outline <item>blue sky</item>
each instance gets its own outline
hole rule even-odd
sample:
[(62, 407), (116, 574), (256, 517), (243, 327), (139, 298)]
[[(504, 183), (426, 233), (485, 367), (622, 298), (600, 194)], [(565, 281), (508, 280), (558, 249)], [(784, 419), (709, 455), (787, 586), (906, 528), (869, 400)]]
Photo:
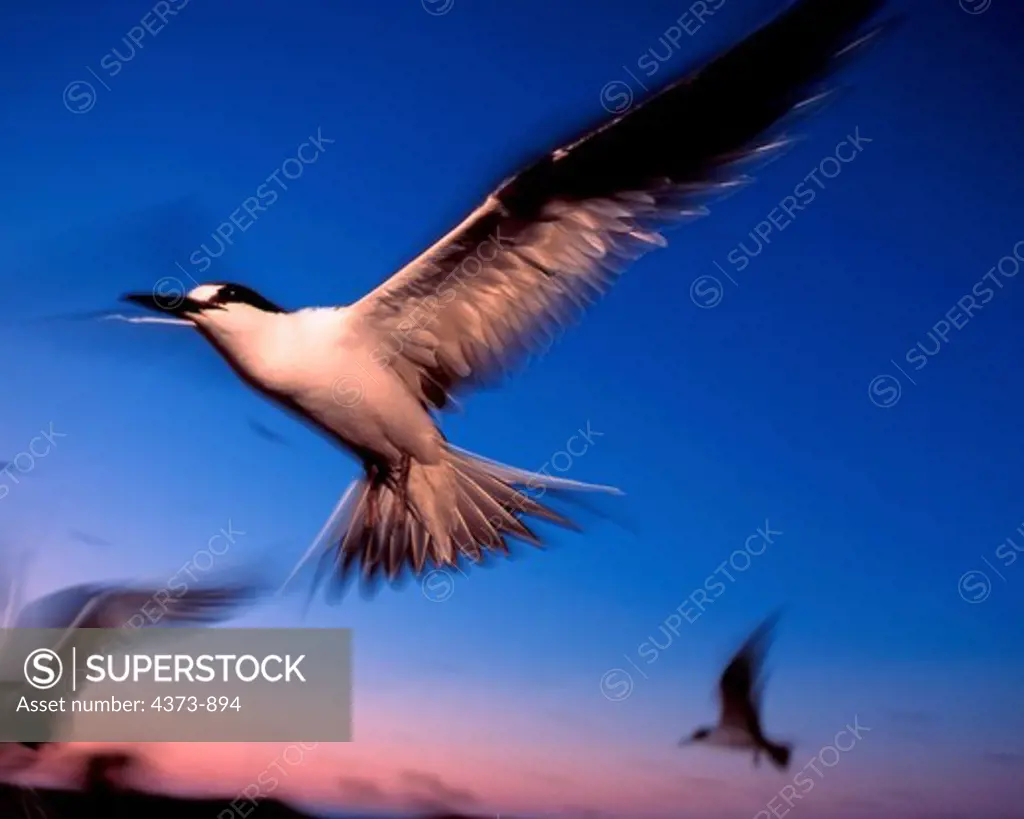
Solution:
[[(992, 274), (1002, 286), (970, 318), (946, 316), (1024, 237), (1020, 11), (1004, 0), (975, 15), (949, 1), (895, 3), (911, 17), (893, 38), (839, 75), (850, 93), (799, 127), (804, 141), (757, 175), (757, 183), (671, 234), (669, 247), (638, 262), (581, 325), (503, 389), (470, 397), (463, 415), (443, 419), (447, 436), (460, 446), (524, 468), (540, 468), (587, 424), (600, 434), (566, 474), (619, 487), (627, 494), (602, 505), (622, 526), (591, 515), (584, 536), (555, 533), (555, 547), (456, 580), (445, 602), (430, 601), (418, 585), (312, 610), (308, 623), (356, 629), (356, 742), (335, 752), (370, 778), (386, 776), (388, 742), (407, 754), (391, 773), (417, 765), (500, 810), (521, 800), (604, 809), (601, 781), (640, 783), (667, 805), (689, 797), (701, 812), (756, 811), (791, 776), (749, 769), (749, 760), (675, 751), (674, 740), (714, 714), (713, 687), (722, 663), (761, 616), (784, 604), (766, 703), (766, 724), (809, 758), (855, 715), (875, 730), (798, 810), (1009, 815), (1015, 774), (1024, 764), (1022, 555), (1011, 565), (995, 551), (1024, 524), (1019, 413), (1024, 278)], [(118, 294), (194, 270), (187, 258), (311, 136), (333, 140), (201, 278), (241, 280), (286, 306), (353, 301), (440, 235), (522, 162), (603, 118), (602, 89), (659, 85), (773, 15), (781, 2), (730, 0), (685, 33), (661, 40), (687, 11), (686, 3), (541, 2), (423, 6), (419, 3), (188, 4), (110, 73), (149, 7), (119, 0), (93, 8), (65, 2), (7, 12), (2, 148), (6, 193), (0, 239), (7, 265), (3, 364), (8, 394), (0, 455), (12, 459), (49, 426), (63, 434), (0, 501), (6, 537), (36, 543), (35, 592), (86, 579), (171, 576), (229, 522), (244, 533), (230, 559), (270, 556), (283, 575), (303, 551), (356, 469), (348, 458), (251, 394), (186, 331), (76, 325), (50, 329), (18, 323), (26, 317), (114, 306)], [(766, 521), (781, 534), (647, 667), (638, 649)], [(815, 168), (855, 133), (862, 150), (741, 269), (735, 252)], [(181, 195), (196, 195), (208, 220), (156, 231), (160, 251), (123, 226)], [(622, 702), (602, 697), (602, 674), (626, 668), (636, 686)], [(955, 325), (918, 371), (912, 351), (942, 320)], [(511, 760), (491, 781), (464, 764), (466, 750)], [(284, 604), (246, 622), (298, 624), (298, 607)], [(719, 777), (751, 785), (724, 797), (702, 780)], [(253, 434), (250, 419), (286, 438), (284, 446)], [(68, 535), (86, 530), (112, 545), (91, 547)]]

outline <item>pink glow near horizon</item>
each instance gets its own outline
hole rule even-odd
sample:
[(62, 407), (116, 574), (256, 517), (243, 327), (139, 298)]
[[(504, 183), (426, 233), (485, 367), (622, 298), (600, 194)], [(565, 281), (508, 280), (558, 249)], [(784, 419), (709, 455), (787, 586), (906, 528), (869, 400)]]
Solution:
[[(410, 809), (413, 790), (402, 775), (410, 770), (439, 777), (448, 788), (473, 792), (478, 801), (464, 806), (476, 811), (557, 813), (572, 808), (641, 817), (677, 816), (681, 808), (689, 815), (750, 817), (800, 816), (800, 810), (832, 816), (854, 816), (877, 811), (907, 815), (927, 809), (924, 796), (934, 808), (980, 812), (999, 806), (999, 795), (942, 777), (931, 783), (897, 783), (917, 797), (898, 796), (896, 785), (877, 783), (866, 788), (861, 776), (835, 776), (821, 780), (803, 799), (789, 804), (777, 796), (800, 768), (781, 774), (763, 769), (740, 781), (728, 774), (718, 777), (692, 775), (682, 760), (676, 773), (668, 766), (645, 770), (627, 764), (630, 753), (579, 753), (579, 749), (567, 749), (564, 758), (554, 749), (545, 749), (544, 757), (532, 757), (526, 748), (514, 754), (492, 746), (434, 743), (428, 748), (393, 742), (346, 743), (266, 744), (146, 744), (126, 746), (142, 755), (151, 767), (149, 783), (175, 792), (233, 797), (257, 781), (262, 772), (281, 783), (261, 794), (299, 802), (350, 808)], [(66, 755), (111, 747), (100, 743), (69, 743)], [(380, 800), (365, 788), (369, 783), (385, 796)]]

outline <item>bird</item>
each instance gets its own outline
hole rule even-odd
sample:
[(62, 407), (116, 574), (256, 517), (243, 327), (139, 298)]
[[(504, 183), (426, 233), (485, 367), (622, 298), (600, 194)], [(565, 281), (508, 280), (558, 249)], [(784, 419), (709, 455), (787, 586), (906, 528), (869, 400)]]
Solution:
[(93, 547), (109, 547), (113, 545), (110, 541), (88, 532), (77, 529), (73, 529), (69, 531), (70, 537), (85, 545)]
[[(4, 637), (0, 649), (0, 696), (9, 702), (18, 700), (23, 695), (33, 698), (39, 692), (27, 685), (21, 659), (5, 648), (19, 629), (54, 629), (62, 632), (48, 648), (56, 652), (65, 668), (70, 667), (72, 656), (70, 641), (73, 633), (81, 657), (113, 648), (116, 641), (110, 630), (123, 628), (134, 635), (136, 630), (129, 622), (162, 591), (159, 614), (156, 619), (142, 618), (142, 626), (152, 633), (165, 629), (184, 626), (199, 627), (230, 619), (264, 595), (264, 587), (259, 583), (194, 585), (176, 597), (169, 596), (160, 584), (100, 583), (71, 585), (36, 599), (19, 609), (23, 582), (19, 574), (0, 568), (0, 608), (4, 613)], [(52, 743), (60, 718), (60, 713), (41, 713), (36, 727), (50, 738), (16, 743), (35, 752)], [(59, 682), (47, 691), (50, 698), (73, 697), (70, 674), (63, 674)], [(88, 638), (78, 633), (83, 629), (91, 630)], [(84, 673), (79, 688), (85, 685)]]
[(788, 744), (775, 742), (767, 738), (762, 730), (760, 714), (763, 685), (762, 668), (772, 631), (779, 616), (777, 612), (765, 619), (748, 638), (726, 668), (719, 681), (720, 714), (718, 726), (697, 728), (691, 735), (680, 740), (679, 745), (704, 744), (711, 746), (753, 751), (755, 766), (759, 766), (761, 752), (766, 753), (778, 769), (785, 769), (789, 763), (792, 747)]
[(259, 421), (253, 418), (248, 418), (249, 427), (260, 437), (272, 443), (288, 446), (288, 440)]
[(738, 172), (743, 163), (768, 159), (793, 141), (770, 134), (783, 120), (807, 114), (833, 93), (816, 88), (847, 56), (873, 40), (886, 24), (864, 31), (885, 0), (799, 0), (740, 43), (641, 102), (507, 178), (453, 229), (367, 294), (348, 305), (287, 309), (242, 283), (223, 281), (200, 283), (186, 293), (127, 292), (119, 299), (167, 322), (192, 325), (250, 388), (321, 433), (359, 460), (362, 469), (293, 573), (319, 552), (318, 579), (401, 582), (401, 577), (509, 552), (509, 538), (540, 547), (541, 539), (527, 526), (530, 517), (578, 531), (579, 526), (538, 499), (541, 493), (573, 495), (583, 491), (620, 494), (618, 489), (532, 473), (472, 454), (451, 444), (441, 430), (437, 414), (456, 408), (460, 394), (500, 384), (511, 372), (547, 350), (561, 330), (574, 323), (638, 257), (667, 244), (663, 230), (709, 213), (705, 202), (730, 193), (751, 180)]

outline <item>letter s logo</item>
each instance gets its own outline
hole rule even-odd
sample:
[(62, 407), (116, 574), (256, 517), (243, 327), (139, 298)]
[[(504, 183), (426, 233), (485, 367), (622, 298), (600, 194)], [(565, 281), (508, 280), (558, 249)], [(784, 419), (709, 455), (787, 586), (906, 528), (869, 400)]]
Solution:
[(26, 679), (33, 687), (43, 690), (51, 688), (59, 682), (63, 671), (62, 662), (59, 656), (53, 650), (46, 648), (33, 650), (25, 659), (24, 669)]

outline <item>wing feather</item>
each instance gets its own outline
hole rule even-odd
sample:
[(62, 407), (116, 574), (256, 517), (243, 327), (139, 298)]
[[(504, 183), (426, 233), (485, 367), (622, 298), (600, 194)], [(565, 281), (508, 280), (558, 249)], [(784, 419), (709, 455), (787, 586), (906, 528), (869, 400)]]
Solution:
[(720, 725), (759, 730), (759, 701), (763, 678), (762, 674), (765, 655), (770, 645), (772, 632), (780, 615), (775, 613), (764, 620), (747, 639), (729, 663), (719, 682), (719, 691), (721, 711)]
[[(824, 96), (814, 87), (843, 55), (868, 38), (858, 36), (859, 29), (877, 12), (885, 0), (797, 0), (783, 13), (735, 47), (635, 107), (510, 178), (450, 233), (353, 306), (386, 338), (398, 339), (395, 345), (380, 345), (379, 363), (392, 366), (427, 404), (444, 409), (458, 390), (489, 385), (546, 348), (558, 332), (574, 322), (609, 289), (625, 267), (649, 251), (666, 245), (663, 229), (707, 214), (707, 196), (730, 193), (750, 180), (735, 173), (735, 164), (776, 152), (792, 141), (767, 135), (786, 115), (805, 112)], [(414, 342), (411, 328), (430, 330)]]

